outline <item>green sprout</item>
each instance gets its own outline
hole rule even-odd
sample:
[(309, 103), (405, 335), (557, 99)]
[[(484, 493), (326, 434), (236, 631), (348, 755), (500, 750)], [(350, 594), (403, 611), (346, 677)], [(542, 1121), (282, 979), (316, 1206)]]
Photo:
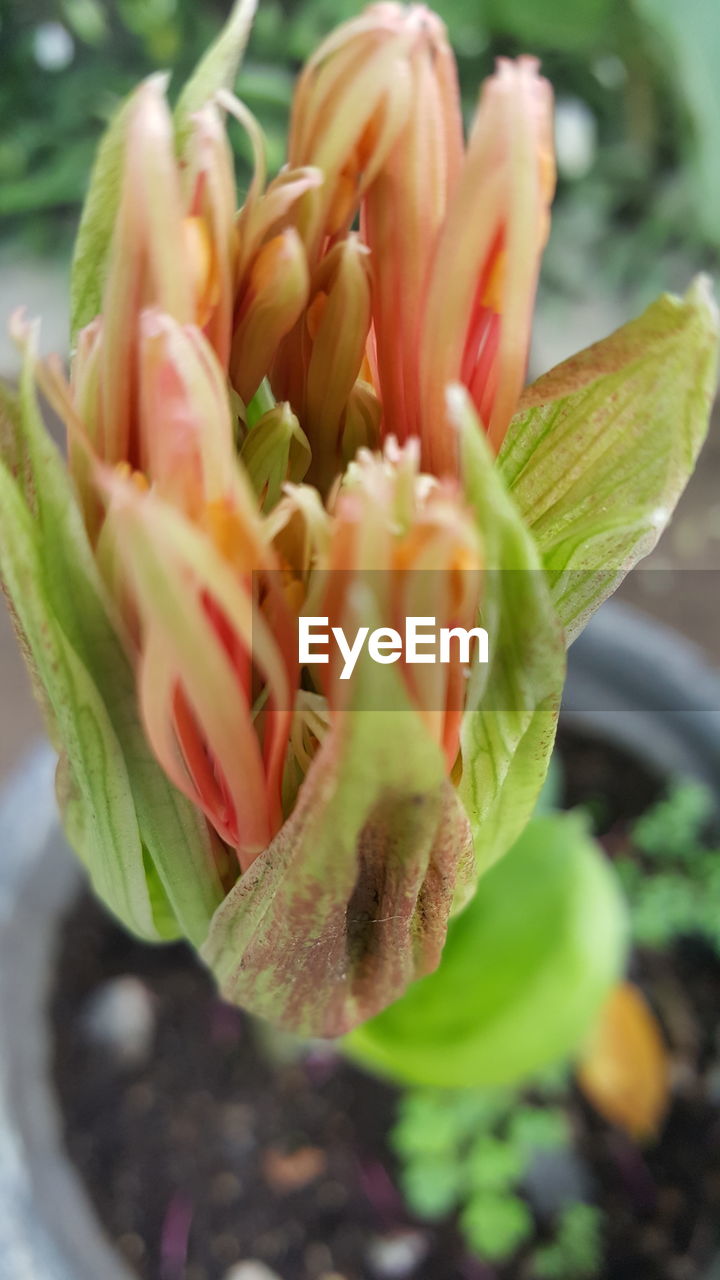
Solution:
[(578, 1202), (567, 1207), (560, 1216), (554, 1242), (538, 1249), (535, 1254), (532, 1273), (534, 1280), (582, 1280), (596, 1276), (602, 1253), (602, 1242), (601, 1238), (602, 1218), (600, 1210), (593, 1206)]
[(639, 944), (653, 948), (665, 947), (681, 936), (698, 935), (720, 954), (720, 861), (717, 850), (706, 836), (714, 802), (710, 789), (694, 782), (680, 781), (670, 787), (666, 796), (635, 823), (631, 831), (629, 848), (617, 859), (615, 864), (630, 907), (633, 936)]
[(538, 1154), (570, 1146), (570, 1133), (566, 1114), (551, 1101), (554, 1093), (552, 1082), (544, 1083), (536, 1101), (528, 1100), (515, 1090), (450, 1091), (422, 1088), (407, 1091), (400, 1100), (397, 1119), (389, 1139), (400, 1165), (400, 1182), (408, 1206), (416, 1216), (431, 1223), (457, 1212), (461, 1231), (469, 1249), (485, 1259), (499, 1263), (510, 1259), (535, 1233), (534, 1217), (521, 1195), (522, 1184)]

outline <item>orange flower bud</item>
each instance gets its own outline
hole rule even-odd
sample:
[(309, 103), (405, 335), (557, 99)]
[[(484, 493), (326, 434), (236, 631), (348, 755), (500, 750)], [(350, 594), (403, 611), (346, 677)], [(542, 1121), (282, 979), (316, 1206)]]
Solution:
[(308, 309), (280, 351), (271, 375), (274, 392), (291, 402), (310, 442), (313, 458), (308, 478), (325, 494), (341, 469), (346, 411), (363, 364), (370, 322), (370, 292), (368, 250), (356, 236), (352, 235), (331, 249), (313, 275)]
[(461, 173), (438, 240), (429, 282), (420, 338), (420, 418), (424, 465), (437, 474), (456, 467), (456, 442), (444, 411), (445, 389), (451, 382), (463, 382), (469, 389), (492, 444), (498, 449), (518, 402), (525, 376), (532, 314), (541, 252), (548, 234), (549, 208), (555, 182), (551, 135), (551, 89), (538, 75), (536, 60), (524, 57), (515, 62), (500, 60), (495, 75), (485, 83)]
[(411, 83), (411, 102), (406, 122), (376, 177), (368, 186), (362, 205), (362, 233), (371, 251), (373, 282), (374, 368), (382, 399), (385, 430), (402, 441), (419, 432), (419, 346), (424, 302), (437, 239), (445, 217), (449, 198), (456, 187), (462, 159), (463, 137), (456, 67), (442, 20), (421, 5), (403, 10), (403, 28), (413, 36), (407, 59)]
[(235, 323), (230, 360), (230, 371), (233, 385), (247, 405), (268, 371), (281, 341), (294, 326), (307, 301), (309, 283), (307, 263), (302, 243), (294, 228), (287, 228), (261, 248), (249, 270), (247, 279), (241, 289)]
[[(482, 556), (475, 524), (451, 483), (441, 483), (419, 473), (419, 449), (412, 443), (400, 449), (391, 440), (382, 457), (362, 451), (346, 475), (335, 502), (324, 598), (320, 612), (351, 635), (368, 622), (404, 635), (408, 619), (433, 620), (435, 628), (473, 628), (477, 620), (482, 581)], [(464, 702), (466, 673), (456, 644), (448, 663), (421, 657), (411, 665), (403, 654), (399, 664), (408, 693), (427, 729), (443, 751), (449, 773), (457, 757), (459, 728)], [(337, 663), (330, 662), (324, 682), (331, 709), (340, 712), (352, 696), (352, 681), (342, 685)]]
[(324, 184), (305, 195), (297, 209), (296, 224), (305, 242), (311, 263), (319, 258), (329, 239), (348, 232), (363, 194), (386, 159), (406, 121), (411, 102), (411, 81), (407, 59), (415, 38), (409, 14), (427, 13), (418, 9), (405, 10), (400, 4), (383, 3), (369, 7), (360, 17), (344, 24), (322, 44), (307, 64), (299, 80), (293, 106), (288, 160), (292, 167), (311, 165), (323, 170)]

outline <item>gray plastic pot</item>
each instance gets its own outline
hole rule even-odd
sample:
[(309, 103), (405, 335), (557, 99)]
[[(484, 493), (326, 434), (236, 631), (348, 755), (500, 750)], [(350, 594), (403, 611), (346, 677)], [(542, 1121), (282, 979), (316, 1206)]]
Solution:
[[(38, 748), (0, 796), (0, 1280), (131, 1280), (131, 1273), (105, 1240), (72, 1164), (64, 1155), (48, 1071), (50, 1047), (44, 1010), (61, 916), (79, 888), (80, 873), (58, 830), (53, 793), (54, 758), (48, 747)], [(661, 773), (685, 773), (711, 784), (720, 793), (720, 679), (697, 650), (668, 629), (654, 625), (633, 611), (615, 604), (605, 606), (573, 647), (564, 708), (565, 723), (634, 752)]]

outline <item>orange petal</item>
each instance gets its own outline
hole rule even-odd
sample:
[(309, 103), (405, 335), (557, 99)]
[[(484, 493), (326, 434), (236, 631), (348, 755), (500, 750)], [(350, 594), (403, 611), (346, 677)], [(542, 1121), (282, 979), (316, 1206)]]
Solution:
[(186, 152), (187, 171), (184, 176), (190, 192), (190, 209), (186, 225), (196, 249), (194, 260), (199, 269), (195, 272), (195, 320), (204, 330), (222, 365), (227, 365), (231, 335), (237, 234), (235, 227), (236, 195), (232, 154), (220, 114), (214, 106), (208, 105), (194, 118)]
[[(149, 738), (166, 771), (201, 807), (223, 838), (236, 848), (243, 868), (263, 849), (281, 820), (280, 797), (281, 774), (291, 716), (292, 680), (288, 650), (259, 611), (253, 598), (252, 578), (235, 575), (208, 537), (152, 493), (141, 494), (117, 475), (105, 479), (112, 501), (108, 517), (127, 579), (132, 583), (143, 625), (140, 680), (141, 702)], [(204, 785), (197, 795), (199, 753), (186, 751), (194, 734), (183, 733), (184, 754), (189, 774), (185, 779), (167, 722), (177, 685), (217, 769), (223, 798), (220, 811), (214, 806), (218, 796)], [(266, 687), (270, 708), (262, 744), (256, 734), (252, 712), (251, 660)], [(168, 677), (162, 681), (158, 677), (159, 652), (163, 651)]]
[(152, 302), (183, 324), (193, 320), (193, 294), (190, 276), (184, 269), (186, 241), (183, 223), (183, 202), (175, 154), (172, 118), (164, 97), (166, 77), (154, 75), (136, 91), (127, 134), (119, 211), (113, 236), (108, 273), (103, 294), (103, 336), (100, 375), (103, 424), (103, 459), (111, 464), (130, 458), (134, 421), (133, 391), (135, 375), (137, 317), (142, 306)]
[(624, 1129), (634, 1138), (652, 1138), (658, 1133), (668, 1106), (669, 1088), (669, 1069), (668, 1056), (657, 1020), (639, 989), (630, 983), (621, 983), (612, 991), (577, 1070), (578, 1083), (589, 1100), (604, 1118)]
[(233, 427), (224, 375), (211, 347), (199, 329), (192, 325), (180, 325), (168, 315), (149, 309), (140, 316), (139, 393), (139, 465), (164, 496), (183, 508), (188, 515), (195, 516), (206, 503), (217, 501), (225, 495), (234, 463)]
[(523, 387), (540, 256), (547, 234), (549, 204), (555, 180), (550, 138), (551, 92), (532, 59), (522, 58), (514, 63), (500, 59), (497, 73), (486, 82), (459, 182), (438, 241), (424, 317), (420, 352), (423, 455), (425, 465), (437, 475), (455, 470), (457, 445), (446, 416), (445, 391), (450, 383), (462, 381), (470, 390), (493, 446), (498, 449)]
[(370, 321), (370, 286), (367, 248), (354, 236), (350, 236), (327, 255), (321, 267), (319, 296), (324, 298), (312, 336), (312, 346), (307, 369), (304, 424), (313, 450), (312, 480), (324, 491), (339, 472), (340, 429), (347, 403), (362, 367)]

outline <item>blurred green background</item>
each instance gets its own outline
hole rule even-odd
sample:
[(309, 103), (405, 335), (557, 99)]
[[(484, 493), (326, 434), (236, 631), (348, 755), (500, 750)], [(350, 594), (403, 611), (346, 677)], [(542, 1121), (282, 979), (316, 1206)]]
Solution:
[[(556, 90), (560, 188), (545, 276), (547, 287), (580, 297), (623, 289), (649, 297), (690, 261), (711, 266), (720, 248), (720, 3), (708, 0), (436, 0), (457, 53), (467, 110), (471, 111), (479, 83), (499, 53), (537, 52)], [(159, 67), (173, 68), (179, 82), (217, 30), (230, 6), (228, 0), (0, 0), (0, 206), (4, 240), (16, 240), (38, 252), (62, 252), (71, 236), (97, 138), (118, 100), (144, 75)], [(281, 165), (292, 82), (297, 67), (332, 25), (358, 10), (356, 0), (261, 0), (239, 90), (267, 130), (271, 168)]]

